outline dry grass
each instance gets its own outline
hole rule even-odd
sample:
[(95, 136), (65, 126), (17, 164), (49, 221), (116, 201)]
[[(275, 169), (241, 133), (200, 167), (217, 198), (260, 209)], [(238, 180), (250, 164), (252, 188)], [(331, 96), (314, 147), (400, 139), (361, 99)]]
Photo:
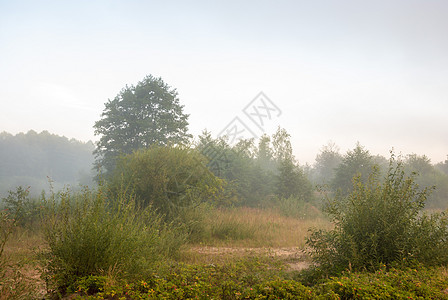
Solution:
[(0, 263), (2, 268), (0, 276), (0, 300), (7, 299), (33, 299), (42, 298), (46, 292), (45, 284), (40, 277), (40, 273), (37, 256), (37, 249), (44, 246), (42, 235), (19, 228), (10, 238), (5, 245), (4, 252), (0, 259)]
[(26, 260), (30, 262), (35, 262), (35, 250), (42, 247), (45, 245), (43, 237), (41, 233), (32, 232), (32, 231), (21, 228), (17, 228), (17, 230), (10, 238), (5, 245), (4, 254), (14, 261), (21, 261)]
[[(311, 215), (315, 218), (306, 218), (288, 217), (282, 214), (276, 209), (265, 209), (241, 207), (238, 208), (212, 210), (207, 216), (205, 221), (208, 234), (208, 239), (199, 244), (187, 245), (181, 254), (180, 260), (188, 263), (223, 264), (239, 259), (255, 256), (266, 256), (284, 261), (291, 269), (298, 270), (308, 267), (309, 263), (304, 251), (306, 238), (309, 228), (317, 228), (328, 229), (333, 225), (321, 215), (313, 211)], [(314, 206), (309, 208), (315, 210)]]
[[(331, 226), (330, 222), (321, 216), (313, 219), (303, 219), (283, 216), (279, 211), (272, 209), (241, 208), (210, 210), (205, 219), (205, 224), (208, 236), (202, 243), (194, 245), (186, 245), (178, 260), (189, 263), (228, 263), (242, 258), (256, 256), (282, 260), (293, 269), (298, 270), (309, 266), (304, 254), (305, 238), (310, 227), (327, 228)], [(36, 253), (38, 249), (45, 247), (44, 239), (41, 234), (27, 230), (19, 229), (7, 242), (3, 258), (7, 260), (9, 277), (6, 288), (0, 291), (0, 299), (20, 299), (20, 295), (28, 299), (31, 294), (35, 298), (42, 298), (45, 293), (45, 284), (40, 278)]]
[(211, 238), (206, 244), (207, 246), (224, 247), (240, 247), (253, 248), (266, 247), (271, 248), (294, 247), (303, 249), (305, 245), (305, 239), (308, 233), (308, 228), (323, 228), (327, 229), (331, 227), (330, 222), (322, 216), (311, 219), (303, 219), (283, 216), (277, 211), (273, 209), (263, 209), (240, 207), (242, 208), (224, 209), (218, 209), (211, 212), (206, 221), (211, 234)]

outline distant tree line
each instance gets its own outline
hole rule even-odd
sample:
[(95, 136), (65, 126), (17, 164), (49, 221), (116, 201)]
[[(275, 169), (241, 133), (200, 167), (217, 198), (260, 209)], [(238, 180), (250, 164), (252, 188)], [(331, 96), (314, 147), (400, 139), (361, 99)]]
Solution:
[(94, 144), (90, 142), (85, 143), (74, 139), (70, 139), (53, 134), (46, 131), (39, 133), (31, 130), (26, 133), (20, 133), (15, 135), (5, 132), (0, 133), (0, 195), (5, 196), (8, 190), (11, 190), (18, 186), (31, 187), (31, 193), (35, 195), (40, 194), (41, 190), (49, 188), (49, 180), (53, 181), (55, 189), (60, 188), (64, 185), (78, 186), (79, 184), (92, 185), (92, 169)]
[[(379, 155), (373, 155), (359, 143), (343, 156), (334, 143), (330, 143), (322, 148), (313, 166), (301, 166), (293, 156), (289, 133), (280, 128), (272, 136), (264, 135), (257, 140), (253, 139), (241, 140), (235, 145), (229, 145), (225, 137), (213, 138), (210, 132), (204, 131), (195, 142), (188, 132), (188, 115), (184, 113), (176, 91), (160, 78), (149, 75), (135, 85), (127, 86), (112, 100), (107, 101), (101, 119), (94, 124), (95, 132), (100, 138), (95, 150), (97, 166), (103, 167), (106, 179), (118, 176), (114, 169), (121, 157), (133, 162), (134, 152), (155, 147), (180, 147), (198, 152), (208, 160), (207, 167), (215, 176), (224, 180), (223, 190), (226, 197), (219, 198), (228, 205), (242, 205), (257, 206), (271, 199), (294, 198), (300, 201), (312, 201), (318, 193), (315, 186), (323, 186), (327, 192), (349, 195), (353, 188), (353, 178), (358, 175), (363, 183), (367, 178), (375, 165), (384, 177), (388, 167), (388, 159)], [(428, 204), (433, 207), (448, 207), (448, 161), (433, 166), (427, 157), (413, 154), (403, 158), (406, 172), (410, 173), (414, 172), (419, 173), (415, 182), (423, 187), (435, 185), (438, 189), (428, 197)], [(153, 164), (157, 162), (148, 158), (146, 162), (137, 164), (121, 163), (119, 173), (133, 172), (144, 176), (145, 172), (141, 168), (154, 169)], [(160, 151), (151, 150), (155, 154), (168, 159), (169, 155), (161, 155)], [(122, 170), (125, 165), (132, 165), (135, 170)], [(170, 193), (178, 193), (178, 191), (166, 191)], [(146, 156), (139, 152), (140, 157)], [(171, 185), (166, 182), (165, 187)]]
[[(47, 176), (61, 187), (65, 184), (76, 185), (90, 185), (94, 176), (112, 185), (111, 189), (117, 192), (122, 188), (143, 193), (138, 196), (145, 205), (164, 202), (155, 199), (155, 194), (177, 205), (183, 200), (195, 206), (196, 201), (186, 200), (185, 195), (206, 195), (219, 205), (234, 205), (257, 206), (268, 204), (276, 199), (292, 199), (296, 201), (309, 202), (320, 198), (320, 191), (349, 195), (353, 188), (353, 178), (359, 175), (359, 180), (364, 183), (376, 165), (384, 177), (388, 167), (388, 158), (372, 154), (359, 143), (343, 155), (334, 143), (330, 143), (321, 149), (312, 166), (299, 164), (293, 154), (289, 133), (280, 127), (272, 136), (266, 134), (257, 139), (244, 139), (231, 146), (224, 137), (213, 138), (210, 132), (205, 131), (194, 140), (188, 132), (188, 114), (184, 113), (176, 90), (159, 78), (149, 75), (135, 85), (125, 86), (114, 99), (107, 102), (100, 120), (94, 124), (95, 134), (100, 137), (96, 145), (90, 142), (85, 143), (52, 134), (46, 131), (39, 133), (33, 131), (12, 135), (5, 132), (0, 134), (0, 193), (20, 185), (29, 186), (36, 192), (48, 187)], [(401, 158), (407, 173), (418, 173), (415, 182), (423, 187), (435, 185), (437, 189), (428, 197), (428, 206), (436, 208), (448, 208), (448, 159), (435, 165), (425, 156), (412, 154)], [(219, 181), (209, 177), (209, 173), (190, 175), (188, 171), (199, 172), (195, 162), (199, 163)], [(92, 166), (101, 172), (93, 174)], [(154, 182), (144, 182), (149, 178), (153, 178)], [(198, 181), (201, 187), (195, 190)]]
[[(353, 191), (353, 177), (360, 174), (360, 181), (365, 183), (374, 166), (377, 166), (383, 177), (386, 175), (388, 167), (388, 159), (379, 155), (373, 155), (358, 142), (354, 149), (347, 151), (345, 155), (340, 154), (338, 147), (334, 143), (330, 143), (322, 148), (316, 158), (314, 165), (306, 171), (310, 179), (314, 184), (323, 186), (328, 190), (334, 193), (338, 192), (347, 195)], [(448, 208), (448, 159), (433, 165), (430, 160), (426, 155), (409, 154), (400, 158), (403, 163), (403, 167), (407, 175), (416, 174), (415, 183), (422, 188), (426, 187), (435, 186), (435, 190), (428, 196), (427, 207), (434, 208)]]

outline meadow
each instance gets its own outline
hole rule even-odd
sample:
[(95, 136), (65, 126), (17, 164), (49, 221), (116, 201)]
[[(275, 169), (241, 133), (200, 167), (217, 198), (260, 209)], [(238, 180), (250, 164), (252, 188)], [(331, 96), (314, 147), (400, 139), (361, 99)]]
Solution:
[[(90, 203), (85, 197), (71, 198), (71, 210), (67, 215), (59, 214), (54, 220), (50, 215), (62, 211), (51, 207), (52, 201), (36, 202), (32, 211), (22, 215), (26, 222), (9, 219), (3, 210), (2, 229), (2, 245), (0, 283), (0, 299), (310, 299), (448, 299), (448, 270), (445, 266), (427, 267), (421, 264), (391, 267), (381, 266), (374, 271), (353, 271), (349, 269), (336, 276), (315, 280), (309, 271), (313, 266), (306, 243), (310, 228), (328, 230), (335, 227), (316, 205), (299, 203), (295, 206), (290, 203), (280, 203), (275, 207), (254, 208), (244, 207), (223, 208), (207, 207), (203, 216), (201, 234), (191, 241), (180, 233), (167, 237), (171, 239), (182, 239), (177, 250), (168, 255), (159, 256), (154, 252), (149, 264), (138, 256), (132, 256), (148, 268), (133, 274), (132, 270), (116, 263), (107, 269), (95, 266), (92, 274), (67, 277), (67, 265), (52, 264), (58, 256), (48, 256), (48, 251), (52, 246), (47, 232), (49, 223), (62, 221), (65, 217), (64, 225), (73, 229), (83, 223), (83, 231), (92, 230), (93, 218), (86, 219), (79, 215), (72, 220), (88, 220), (89, 222), (70, 222), (69, 218), (82, 211), (87, 216), (93, 212), (101, 216), (97, 194), (94, 193)], [(68, 243), (70, 238), (78, 242), (87, 257), (96, 256), (87, 244), (81, 244), (98, 233), (92, 231), (84, 236), (57, 235)], [(58, 290), (58, 276), (72, 281), (70, 285)], [(133, 213), (131, 218), (122, 218), (117, 224), (126, 231), (126, 224), (138, 215)], [(76, 259), (77, 249), (63, 248), (73, 256), (69, 260)], [(129, 239), (128, 243), (134, 245), (135, 240)], [(125, 253), (120, 259), (127, 262)], [(119, 252), (121, 247), (116, 245), (115, 251)], [(64, 206), (62, 201), (55, 206)]]

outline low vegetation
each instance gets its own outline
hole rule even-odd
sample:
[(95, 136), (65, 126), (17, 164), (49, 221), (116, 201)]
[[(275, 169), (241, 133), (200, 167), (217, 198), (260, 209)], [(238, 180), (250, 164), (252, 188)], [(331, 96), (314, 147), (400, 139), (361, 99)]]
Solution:
[(382, 179), (376, 167), (364, 184), (359, 177), (354, 177), (353, 190), (347, 197), (337, 195), (327, 203), (325, 210), (330, 216), (335, 227), (329, 231), (321, 230), (313, 230), (307, 241), (313, 259), (316, 264), (316, 270), (328, 275), (338, 274), (345, 269), (374, 271), (380, 268), (383, 264), (389, 267), (395, 264), (421, 263), (428, 266), (448, 264), (448, 216), (444, 213), (426, 214), (423, 210), (427, 197), (433, 188), (420, 188), (415, 182), (415, 175), (406, 176), (401, 160), (397, 162), (392, 155), (386, 177)]
[[(41, 196), (37, 206), (30, 206), (26, 191), (21, 188), (10, 194), (8, 201), (10, 210), (2, 210), (0, 299), (35, 299), (39, 298), (60, 299), (68, 296), (77, 299), (352, 299), (360, 298), (381, 299), (448, 299), (448, 274), (446, 257), (448, 224), (443, 213), (427, 215), (422, 211), (429, 189), (422, 189), (415, 185), (414, 178), (404, 175), (400, 162), (391, 160), (389, 174), (384, 181), (374, 171), (365, 185), (356, 179), (353, 192), (348, 196), (330, 198), (326, 210), (330, 216), (329, 220), (311, 203), (292, 198), (274, 200), (263, 208), (217, 208), (209, 205), (202, 220), (203, 235), (191, 241), (189, 231), (178, 223), (168, 223), (149, 206), (141, 207), (134, 197), (124, 192), (111, 199), (106, 187), (78, 192), (63, 191)], [(41, 218), (39, 231), (32, 231), (21, 219), (25, 218), (29, 209), (38, 211)], [(13, 252), (13, 248), (25, 249), (30, 239), (37, 248)], [(309, 261), (302, 269), (291, 267), (298, 261)], [(299, 255), (281, 255), (286, 248)], [(307, 258), (306, 247), (311, 250), (310, 254), (313, 261)], [(318, 228), (307, 237), (307, 229)]]
[(87, 189), (81, 193), (72, 195), (67, 191), (42, 199), (45, 209), (42, 223), (45, 241), (48, 246), (42, 253), (42, 261), (45, 271), (43, 275), (48, 289), (59, 295), (63, 295), (73, 289), (73, 284), (81, 277), (92, 275), (98, 275), (108, 272), (112, 275), (127, 278), (137, 279), (145, 275), (155, 263), (174, 255), (185, 240), (185, 235), (180, 228), (163, 223), (159, 215), (155, 214), (150, 207), (140, 208), (136, 203), (134, 198), (119, 197), (111, 199), (107, 198), (104, 192), (101, 188), (96, 191), (91, 191)]

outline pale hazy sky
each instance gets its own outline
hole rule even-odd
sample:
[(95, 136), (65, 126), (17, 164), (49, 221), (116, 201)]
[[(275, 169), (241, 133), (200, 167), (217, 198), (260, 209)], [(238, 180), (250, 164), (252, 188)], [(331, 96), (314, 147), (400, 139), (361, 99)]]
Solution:
[[(206, 128), (216, 135), (236, 117), (249, 124), (241, 110), (262, 90), (281, 111), (281, 115), (270, 120), (264, 129), (271, 134), (279, 124), (292, 135), (294, 152), (300, 163), (312, 163), (321, 146), (332, 140), (344, 151), (353, 148), (358, 141), (373, 153), (387, 156), (393, 146), (396, 152), (426, 154), (436, 163), (445, 159), (448, 151), (448, 1), (135, 1), (0, 1), (0, 130), (12, 133), (43, 130), (81, 140), (95, 140), (92, 125), (98, 120), (107, 100), (113, 98), (127, 84), (135, 84), (147, 74), (159, 76), (178, 90), (180, 100), (190, 117), (190, 132), (196, 135)], [(251, 127), (257, 136), (262, 133), (258, 128)]]

